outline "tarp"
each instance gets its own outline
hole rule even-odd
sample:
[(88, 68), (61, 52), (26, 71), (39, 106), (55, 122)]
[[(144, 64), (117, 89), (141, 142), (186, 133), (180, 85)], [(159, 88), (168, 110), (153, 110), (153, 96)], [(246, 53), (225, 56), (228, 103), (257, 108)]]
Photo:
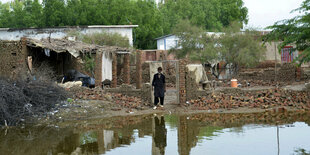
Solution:
[(208, 81), (208, 79), (204, 68), (202, 64), (190, 64), (188, 65), (187, 66), (188, 70), (192, 72), (194, 72), (195, 76), (195, 80), (198, 85), (200, 83), (198, 82), (203, 82)]

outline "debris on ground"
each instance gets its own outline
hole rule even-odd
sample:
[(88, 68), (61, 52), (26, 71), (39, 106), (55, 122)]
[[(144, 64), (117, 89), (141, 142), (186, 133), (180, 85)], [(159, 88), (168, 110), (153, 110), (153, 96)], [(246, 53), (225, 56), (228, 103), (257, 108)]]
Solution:
[(211, 94), (205, 97), (199, 97), (199, 99), (189, 101), (190, 105), (193, 109), (204, 110), (226, 109), (228, 110), (235, 109), (243, 107), (252, 108), (258, 108), (265, 109), (279, 107), (292, 107), (292, 108), (308, 110), (310, 109), (310, 92), (302, 91), (295, 91), (280, 89), (271, 89), (269, 90), (255, 91), (251, 92), (251, 91), (235, 94), (231, 93), (219, 93)]
[(82, 81), (73, 81), (73, 82), (59, 83), (58, 84), (59, 86), (65, 88), (80, 87), (82, 86)]
[(148, 103), (141, 100), (142, 99), (138, 97), (128, 96), (123, 94), (117, 93), (109, 93), (99, 88), (92, 89), (84, 88), (83, 87), (83, 91), (75, 91), (74, 96), (76, 99), (83, 100), (95, 100), (108, 101), (114, 103), (115, 107), (113, 108), (122, 108), (133, 109), (142, 110), (143, 108), (144, 107), (148, 105)]
[(57, 103), (60, 103), (66, 99), (68, 95), (66, 91), (53, 83), (47, 83), (36, 81), (9, 81), (5, 79), (0, 78), (0, 88), (1, 86), (0, 93), (0, 125), (4, 125), (5, 123), (10, 126), (16, 125), (24, 121), (29, 117), (42, 115), (50, 111), (54, 108)]

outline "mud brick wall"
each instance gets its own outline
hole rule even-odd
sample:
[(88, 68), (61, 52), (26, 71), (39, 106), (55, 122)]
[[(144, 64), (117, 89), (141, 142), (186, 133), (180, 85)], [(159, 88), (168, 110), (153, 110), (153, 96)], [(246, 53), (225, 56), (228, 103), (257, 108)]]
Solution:
[(211, 93), (205, 90), (199, 90), (199, 86), (197, 84), (195, 80), (195, 75), (194, 73), (187, 70), (186, 71), (186, 100), (188, 101), (194, 99), (196, 99), (202, 96), (206, 96), (207, 95)]
[(186, 93), (187, 91), (186, 95), (186, 99), (187, 101), (191, 99), (196, 99), (194, 98), (198, 97), (196, 91), (198, 91), (199, 87), (195, 81), (195, 75), (194, 73), (187, 70), (186, 71)]
[(295, 81), (296, 75), (296, 70), (297, 68), (295, 64), (287, 63), (285, 63), (285, 65), (284, 63), (278, 71), (277, 74), (277, 79), (280, 81)]
[(142, 82), (145, 83), (150, 83), (150, 68), (149, 63), (143, 63), (142, 66)]
[(274, 81), (275, 77), (275, 72), (274, 68), (268, 68), (264, 69), (244, 69), (240, 71), (238, 76), (237, 79), (240, 80), (259, 80), (270, 81)]
[[(0, 76), (5, 77), (12, 78), (16, 78), (17, 74), (21, 71), (19, 70), (26, 70), (26, 53), (25, 53), (27, 49), (22, 50), (22, 42), (20, 41), (0, 41), (0, 60), (1, 64), (0, 71)], [(25, 48), (27, 48), (26, 45)]]
[(117, 78), (118, 80), (117, 73), (117, 57), (114, 53), (113, 55), (112, 58), (113, 56), (112, 65), (112, 88), (116, 88), (117, 86)]
[(186, 87), (186, 69), (187, 61), (185, 60), (180, 60), (179, 63), (179, 101), (181, 105), (185, 105), (186, 104), (187, 96), (187, 92), (188, 94)]
[(136, 84), (136, 88), (139, 89), (142, 87), (142, 60), (141, 51), (137, 51), (136, 54), (136, 65), (135, 69), (136, 75), (134, 76), (130, 76), (132, 77), (136, 77), (131, 79), (135, 79), (134, 83), (135, 82)]
[[(176, 70), (175, 63), (177, 62), (163, 62), (163, 72), (166, 78), (166, 83), (171, 85), (175, 86), (176, 82)], [(150, 83), (150, 68), (149, 63), (143, 63), (142, 66), (142, 82), (145, 83)], [(135, 74), (133, 73), (135, 72), (131, 72), (131, 75)]]
[(144, 101), (150, 104), (152, 103), (151, 98), (151, 85), (149, 84), (143, 84), (142, 88), (141, 89), (137, 89), (134, 87), (130, 85), (126, 85), (124, 84), (117, 88), (106, 89), (105, 91), (113, 93), (120, 93), (128, 96), (132, 96), (141, 98)]
[(130, 84), (134, 85), (135, 84), (136, 84), (138, 73), (137, 71), (136, 73), (136, 66), (130, 66), (130, 78), (131, 76), (130, 80)]
[(130, 84), (130, 56), (129, 54), (125, 54), (124, 59), (124, 69), (123, 78), (123, 82), (126, 84)]
[(270, 68), (265, 68), (247, 69), (242, 69), (239, 73), (237, 78), (241, 80), (257, 80), (270, 81), (274, 81), (275, 79), (275, 74), (277, 74), (276, 80), (279, 81), (294, 81), (296, 77), (296, 68), (295, 64), (286, 63), (277, 67), (277, 72), (275, 72), (275, 68), (274, 67)]
[(95, 76), (95, 85), (97, 86), (101, 86), (102, 84), (102, 54), (104, 53), (100, 52), (97, 52), (95, 58), (95, 68), (94, 70), (95, 74), (94, 72)]
[(176, 84), (176, 65), (175, 67), (176, 63), (175, 65), (176, 62), (172, 62), (166, 61), (168, 62), (163, 62), (163, 71), (166, 78), (166, 82), (168, 87), (170, 86), (174, 87)]

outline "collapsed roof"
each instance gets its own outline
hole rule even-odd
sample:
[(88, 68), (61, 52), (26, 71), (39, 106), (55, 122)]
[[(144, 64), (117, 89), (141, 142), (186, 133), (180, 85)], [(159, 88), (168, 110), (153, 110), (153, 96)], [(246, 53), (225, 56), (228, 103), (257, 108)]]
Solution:
[(127, 48), (123, 48), (114, 46), (102, 46), (93, 44), (89, 44), (78, 41), (73, 41), (65, 39), (51, 39), (53, 38), (47, 39), (43, 39), (39, 40), (27, 38), (27, 46), (30, 47), (35, 47), (35, 48), (39, 47), (44, 49), (48, 49), (57, 53), (69, 52), (72, 56), (76, 57), (76, 58), (80, 56), (80, 54), (91, 53), (102, 52), (107, 54), (109, 53), (124, 54), (131, 53), (131, 50)]

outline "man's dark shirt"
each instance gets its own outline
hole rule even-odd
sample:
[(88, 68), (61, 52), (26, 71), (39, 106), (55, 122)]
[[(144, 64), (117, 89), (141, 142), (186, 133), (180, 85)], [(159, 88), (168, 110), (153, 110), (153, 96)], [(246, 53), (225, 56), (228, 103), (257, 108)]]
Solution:
[(156, 73), (153, 78), (152, 85), (153, 87), (154, 85), (154, 96), (157, 97), (164, 97), (165, 91), (165, 77), (164, 75), (160, 73)]

